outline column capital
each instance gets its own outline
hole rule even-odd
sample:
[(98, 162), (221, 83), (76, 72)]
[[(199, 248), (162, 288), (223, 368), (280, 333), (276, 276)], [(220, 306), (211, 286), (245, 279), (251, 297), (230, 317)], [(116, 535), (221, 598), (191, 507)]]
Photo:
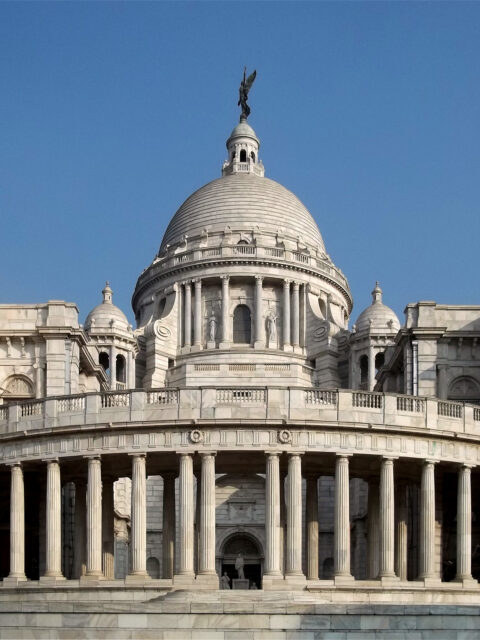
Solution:
[(255, 278), (257, 285), (262, 283), (264, 276), (260, 275), (255, 275)]
[(96, 454), (92, 455), (87, 455), (82, 457), (90, 462), (96, 461), (100, 462), (101, 461), (101, 457), (99, 454)]
[(19, 461), (15, 461), (13, 462), (9, 462), (5, 463), (5, 466), (12, 469), (16, 467), (22, 468), (22, 463)]
[(347, 460), (352, 457), (353, 457), (353, 454), (351, 453), (335, 452), (335, 455), (337, 459), (347, 459)]
[(471, 472), (472, 469), (477, 467), (476, 466), (476, 465), (471, 463), (467, 463), (463, 462), (464, 463), (459, 463), (459, 468), (466, 471)]
[(424, 459), (423, 462), (424, 465), (430, 465), (434, 466), (434, 465), (438, 464), (439, 461), (437, 460), (428, 459)]
[(55, 463), (60, 464), (59, 459), (58, 457), (51, 457), (53, 458), (48, 458), (42, 459), (42, 462), (49, 464), (51, 463)]
[(300, 285), (301, 284), (297, 281), (293, 281), (293, 288), (294, 290), (298, 290)]
[(195, 452), (196, 451), (190, 450), (186, 451), (176, 451), (175, 453), (181, 457), (193, 457), (193, 456)]
[(399, 456), (395, 456), (385, 455), (381, 457), (382, 462), (386, 463), (388, 462), (393, 464), (394, 461), (399, 459)]
[(146, 458), (147, 454), (146, 452), (135, 452), (131, 453), (128, 453), (128, 456), (134, 458), (139, 457)]
[(266, 456), (277, 456), (279, 457), (281, 455), (282, 451), (278, 450), (274, 450), (272, 451), (266, 451), (264, 452)]
[(304, 455), (305, 453), (305, 451), (288, 451), (287, 454), (289, 458), (296, 457), (300, 457)]
[(203, 450), (197, 452), (200, 457), (209, 457), (207, 456), (215, 457), (217, 453), (216, 451), (210, 450)]
[(284, 279), (283, 280), (283, 285), (285, 289), (290, 288), (291, 280), (291, 279), (286, 278)]
[(200, 278), (196, 278), (192, 280), (193, 284), (194, 282), (195, 288), (200, 288), (202, 283), (202, 279)]
[(230, 279), (230, 275), (222, 275), (220, 276), (221, 280), (225, 283), (228, 283)]

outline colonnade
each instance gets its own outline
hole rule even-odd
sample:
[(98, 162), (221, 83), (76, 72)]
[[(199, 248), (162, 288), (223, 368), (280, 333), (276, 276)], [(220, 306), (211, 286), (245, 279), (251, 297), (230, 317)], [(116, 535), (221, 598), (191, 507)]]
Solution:
[[(407, 556), (406, 491), (403, 482), (395, 486), (394, 475), (395, 457), (382, 457), (377, 491), (374, 482), (369, 490), (369, 577), (388, 581), (406, 578)], [(81, 565), (84, 561), (84, 580), (97, 580), (114, 570), (106, 571), (102, 533), (103, 514), (107, 508), (113, 512), (113, 493), (103, 486), (104, 502), (102, 510), (102, 477), (100, 456), (88, 458), (88, 478), (85, 491), (77, 491), (76, 510), (76, 528), (86, 556), (76, 557), (77, 569), (82, 574)], [(274, 578), (283, 577), (281, 519), (282, 495), (279, 451), (270, 451), (266, 454), (265, 477), (265, 555), (264, 576)], [(303, 579), (302, 542), (302, 453), (288, 453), (288, 470), (286, 492), (286, 532), (284, 564), (285, 579)], [(349, 473), (350, 455), (338, 452), (335, 463), (334, 535), (334, 578), (336, 582), (353, 580), (350, 565), (350, 516)], [(199, 547), (197, 576), (216, 576), (215, 557), (215, 478), (215, 451), (202, 451), (199, 499)], [(181, 452), (179, 456), (179, 523), (178, 576), (189, 579), (195, 578), (194, 553), (194, 486), (193, 453)], [(146, 453), (132, 453), (131, 570), (127, 580), (145, 579), (147, 575), (146, 564), (147, 537), (146, 502)], [(430, 585), (439, 580), (435, 564), (435, 461), (425, 460), (422, 464), (420, 492), (419, 561), (419, 579)], [(45, 571), (40, 580), (62, 580), (61, 511), (61, 469), (58, 459), (46, 460), (46, 552)], [(24, 482), (22, 464), (11, 464), (10, 539), (10, 581), (25, 581), (25, 517)], [(472, 516), (471, 465), (461, 464), (458, 473), (457, 506), (457, 581), (472, 582), (471, 520)], [(318, 476), (307, 473), (306, 478), (307, 580), (318, 580)], [(175, 512), (175, 474), (171, 472), (164, 475), (163, 531), (164, 577), (174, 578)], [(377, 564), (372, 561), (378, 545)]]
[[(203, 344), (202, 288), (203, 279), (197, 278), (183, 283), (183, 324), (184, 330), (183, 347), (201, 348)], [(283, 279), (282, 316), (282, 334), (281, 345), (284, 350), (300, 348), (300, 283), (287, 279)], [(262, 276), (254, 276), (254, 286), (253, 343), (256, 348), (262, 348), (266, 346), (266, 338), (265, 319), (263, 312), (264, 293)], [(230, 317), (230, 276), (221, 276), (221, 323), (219, 335), (219, 348), (227, 348), (233, 341)], [(193, 342), (192, 339), (192, 316), (193, 318)], [(193, 314), (192, 311), (192, 292), (193, 294)]]

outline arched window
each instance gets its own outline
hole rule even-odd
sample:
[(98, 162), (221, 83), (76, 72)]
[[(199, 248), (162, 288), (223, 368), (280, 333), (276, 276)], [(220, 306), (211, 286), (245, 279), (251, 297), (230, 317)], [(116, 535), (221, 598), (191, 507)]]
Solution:
[(240, 152), (240, 162), (246, 162), (247, 160), (246, 150), (244, 149), (243, 148)]
[(245, 305), (239, 305), (234, 309), (233, 322), (233, 342), (239, 344), (250, 344), (251, 340), (251, 316), (250, 309)]
[(32, 382), (26, 376), (18, 375), (13, 375), (6, 380), (3, 385), (3, 400), (8, 403), (19, 402), (34, 397), (34, 388)]
[(252, 151), (250, 155), (253, 161), (254, 164), (256, 161), (256, 157), (254, 152)]
[(375, 359), (375, 369), (376, 373), (383, 367), (385, 360), (385, 354), (384, 352), (380, 352), (376, 354)]
[(126, 383), (126, 361), (124, 355), (117, 355), (116, 360), (116, 381), (122, 383)]
[(109, 373), (110, 369), (110, 361), (109, 354), (105, 352), (101, 352), (99, 355), (99, 363), (104, 369), (107, 374)]
[(463, 376), (453, 380), (449, 387), (448, 396), (448, 400), (461, 401), (476, 404), (480, 404), (480, 387), (476, 380), (469, 377)]
[(368, 382), (368, 356), (364, 355), (362, 355), (359, 360), (360, 374), (360, 384), (365, 386)]
[(147, 572), (150, 577), (154, 579), (160, 578), (160, 565), (159, 560), (155, 557), (152, 556), (147, 559), (146, 566)]

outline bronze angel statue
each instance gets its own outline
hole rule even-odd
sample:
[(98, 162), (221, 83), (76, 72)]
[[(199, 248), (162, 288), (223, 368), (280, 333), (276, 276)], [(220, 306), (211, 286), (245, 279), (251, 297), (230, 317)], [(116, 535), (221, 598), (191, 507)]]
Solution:
[(250, 108), (247, 103), (248, 94), (253, 83), (256, 77), (256, 70), (246, 78), (246, 68), (245, 66), (244, 71), (243, 79), (239, 88), (239, 99), (238, 104), (242, 110), (241, 117), (247, 118), (250, 114)]

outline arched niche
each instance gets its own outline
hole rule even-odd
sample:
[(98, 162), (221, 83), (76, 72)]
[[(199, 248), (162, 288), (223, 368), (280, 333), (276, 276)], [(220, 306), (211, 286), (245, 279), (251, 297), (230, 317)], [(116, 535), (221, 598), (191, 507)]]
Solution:
[(480, 385), (476, 380), (468, 376), (462, 376), (454, 379), (450, 384), (448, 392), (448, 400), (460, 401), (477, 404), (480, 404)]
[(5, 402), (16, 402), (29, 399), (35, 396), (33, 383), (27, 376), (21, 375), (12, 375), (6, 379), (2, 386), (3, 390), (2, 395)]
[(251, 344), (251, 313), (249, 307), (244, 304), (239, 304), (235, 309), (233, 315), (233, 342), (237, 344)]

